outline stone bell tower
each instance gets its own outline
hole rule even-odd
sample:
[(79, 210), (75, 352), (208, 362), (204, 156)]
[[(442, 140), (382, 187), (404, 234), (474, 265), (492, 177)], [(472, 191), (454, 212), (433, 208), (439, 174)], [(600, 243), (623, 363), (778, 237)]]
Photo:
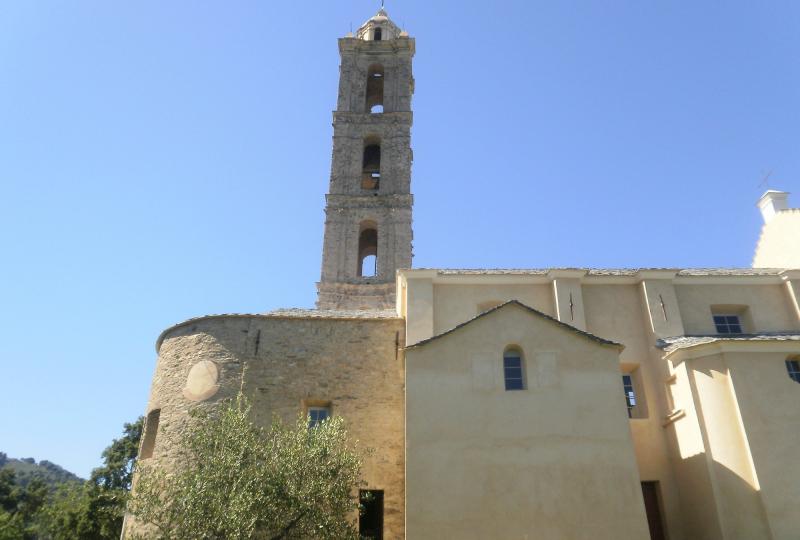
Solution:
[(415, 48), (414, 39), (395, 25), (383, 8), (356, 32), (338, 40), (341, 60), (337, 108), (333, 115), (333, 151), (329, 193), (326, 197), (326, 213), (321, 278), (318, 287), (318, 309), (391, 309), (395, 303), (395, 275), (397, 268), (411, 268), (412, 252), (412, 198), (410, 186), (412, 156), (410, 133), (412, 123), (411, 100), (414, 88), (412, 64)]

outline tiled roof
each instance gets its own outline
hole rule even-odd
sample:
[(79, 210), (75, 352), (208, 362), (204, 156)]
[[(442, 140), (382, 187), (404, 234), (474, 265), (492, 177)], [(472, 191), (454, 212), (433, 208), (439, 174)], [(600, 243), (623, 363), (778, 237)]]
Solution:
[(677, 276), (745, 276), (778, 275), (785, 269), (763, 268), (701, 268), (689, 269), (667, 268), (622, 268), (618, 269), (586, 268), (571, 268), (521, 269), (454, 269), (416, 268), (412, 270), (434, 270), (443, 275), (546, 275), (552, 271), (564, 270), (583, 271), (589, 276), (633, 276), (640, 272), (647, 271), (672, 271)]
[(396, 319), (400, 317), (395, 310), (325, 310), (311, 309), (289, 308), (282, 308), (264, 314), (265, 317), (284, 318), (321, 318), (344, 319)]
[(579, 329), (571, 325), (562, 322), (546, 314), (516, 300), (511, 300), (506, 302), (481, 313), (474, 317), (450, 329), (432, 337), (418, 342), (407, 347), (409, 349), (421, 346), (451, 333), (471, 323), (476, 320), (510, 305), (515, 305), (556, 324), (563, 328), (596, 342), (605, 345), (612, 345), (620, 348), (624, 347), (623, 345), (597, 336)]
[(686, 348), (709, 343), (727, 341), (800, 341), (800, 333), (784, 332), (776, 332), (774, 333), (744, 334), (718, 335), (709, 335), (677, 336), (657, 340), (656, 346), (669, 352), (679, 349)]
[(190, 318), (166, 328), (159, 336), (156, 341), (156, 350), (158, 350), (166, 335), (175, 329), (202, 320), (210, 319), (233, 318), (301, 319), (330, 319), (351, 320), (355, 319), (368, 320), (378, 320), (401, 319), (394, 310), (326, 310), (291, 308), (283, 308), (261, 314), (244, 314), (240, 313), (212, 314)]

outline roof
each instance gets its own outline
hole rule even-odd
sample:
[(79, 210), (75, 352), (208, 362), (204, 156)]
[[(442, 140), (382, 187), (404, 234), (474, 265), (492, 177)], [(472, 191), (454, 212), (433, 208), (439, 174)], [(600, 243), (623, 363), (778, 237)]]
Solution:
[(692, 335), (678, 336), (660, 339), (656, 340), (656, 346), (668, 352), (710, 343), (719, 342), (730, 342), (745, 341), (749, 342), (760, 341), (800, 341), (800, 333), (784, 332), (766, 332), (757, 334), (705, 335)]
[(203, 320), (211, 319), (230, 318), (290, 319), (322, 319), (355, 320), (389, 320), (402, 318), (393, 310), (327, 310), (292, 308), (283, 308), (262, 314), (246, 314), (240, 313), (218, 314), (212, 314), (190, 318), (166, 328), (158, 337), (156, 341), (156, 350), (158, 350), (166, 335), (177, 328)]
[(527, 269), (452, 269), (416, 268), (412, 270), (434, 270), (443, 275), (546, 275), (553, 271), (563, 270), (582, 271), (591, 276), (632, 276), (644, 271), (664, 271), (675, 272), (675, 276), (747, 276), (778, 275), (786, 269), (770, 268), (704, 268), (688, 269), (666, 268), (621, 268), (617, 269), (611, 268), (606, 269), (598, 268), (574, 267), (565, 267), (561, 268)]
[(394, 319), (401, 318), (395, 310), (328, 310), (312, 309), (290, 308), (281, 308), (267, 313), (263, 315), (264, 317), (283, 318), (322, 318), (345, 319)]
[(502, 309), (510, 305), (515, 305), (535, 315), (543, 318), (565, 329), (602, 345), (609, 345), (624, 349), (624, 345), (597, 336), (560, 321), (517, 300), (511, 300), (483, 312), (472, 318), (444, 332), (406, 347), (404, 349), (410, 349), (425, 345), (442, 337), (452, 333), (461, 328), (468, 325), (473, 322), (494, 312)]

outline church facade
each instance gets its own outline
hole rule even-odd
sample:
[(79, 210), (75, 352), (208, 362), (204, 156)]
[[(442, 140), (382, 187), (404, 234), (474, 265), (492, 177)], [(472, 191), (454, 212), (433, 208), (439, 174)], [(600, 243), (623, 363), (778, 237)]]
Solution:
[(290, 419), (303, 410), (315, 418), (343, 416), (352, 437), (375, 451), (365, 455), (363, 477), (370, 502), (360, 520), (361, 533), (371, 538), (723, 540), (792, 539), (800, 537), (800, 468), (795, 465), (800, 439), (800, 274), (800, 211), (789, 209), (785, 193), (770, 191), (758, 202), (766, 221), (752, 269), (601, 269), (485, 270), (411, 269), (412, 245), (411, 142), (414, 39), (395, 25), (383, 9), (339, 43), (341, 62), (321, 271), (316, 309), (284, 309), (265, 314), (208, 315), (182, 322), (161, 333), (140, 457), (169, 466), (176, 454), (174, 438), (188, 424), (188, 410), (232, 397), (241, 389), (251, 398), (256, 421), (267, 424), (274, 413)]

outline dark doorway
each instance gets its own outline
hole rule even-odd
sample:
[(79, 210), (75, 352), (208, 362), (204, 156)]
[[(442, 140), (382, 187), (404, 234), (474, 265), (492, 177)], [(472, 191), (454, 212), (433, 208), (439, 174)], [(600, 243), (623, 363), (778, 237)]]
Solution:
[(383, 502), (384, 494), (383, 490), (360, 490), (360, 502), (362, 507), (359, 522), (359, 534), (364, 538), (379, 540), (383, 540)]
[(651, 540), (666, 540), (661, 513), (661, 509), (659, 495), (659, 483), (656, 481), (647, 481), (641, 483), (645, 507), (649, 528)]

